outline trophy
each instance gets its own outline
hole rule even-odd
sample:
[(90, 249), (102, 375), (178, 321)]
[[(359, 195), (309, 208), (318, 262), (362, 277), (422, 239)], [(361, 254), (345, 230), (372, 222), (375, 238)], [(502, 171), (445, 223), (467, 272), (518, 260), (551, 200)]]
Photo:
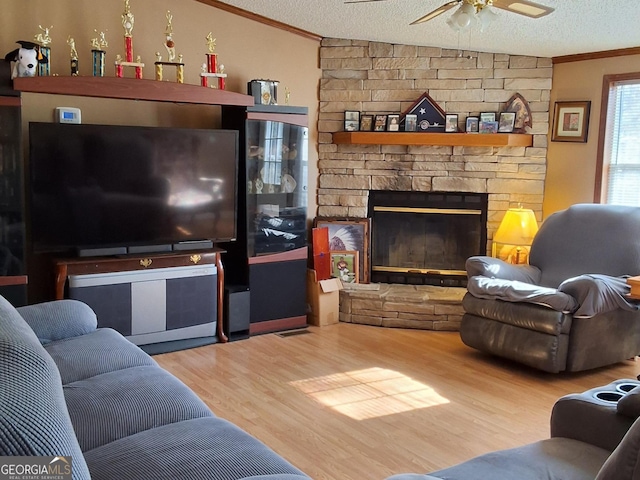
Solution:
[(133, 58), (133, 41), (132, 32), (134, 25), (134, 16), (131, 12), (130, 7), (130, 0), (125, 0), (125, 9), (122, 15), (122, 24), (124, 29), (125, 51), (125, 59), (123, 62), (121, 54), (116, 55), (115, 65), (116, 69), (116, 76), (120, 78), (123, 77), (124, 67), (135, 67), (135, 75), (137, 79), (142, 79), (142, 69), (144, 66), (139, 55), (134, 63)]
[(98, 37), (92, 39), (91, 42), (93, 61), (93, 76), (104, 76), (105, 60), (106, 51), (104, 49), (108, 47), (108, 43), (106, 40), (104, 31), (99, 33), (99, 35), (97, 30), (93, 30), (98, 34)]
[(78, 54), (75, 45), (75, 41), (73, 37), (69, 36), (67, 40), (67, 44), (69, 45), (70, 49), (70, 68), (71, 76), (79, 76), (79, 69)]
[(165, 46), (168, 56), (168, 61), (163, 61), (160, 52), (156, 52), (155, 72), (157, 81), (163, 81), (163, 66), (172, 66), (176, 67), (176, 81), (179, 83), (184, 83), (184, 69), (183, 56), (178, 54), (178, 61), (176, 62), (175, 44), (173, 38), (173, 28), (172, 23), (173, 15), (168, 10), (166, 15), (167, 23), (165, 31)]
[(39, 27), (42, 32), (34, 36), (35, 40), (40, 46), (40, 53), (50, 60), (46, 63), (38, 63), (38, 76), (50, 76), (50, 66), (51, 62), (50, 49), (49, 45), (52, 40), (50, 36), (50, 30), (54, 27), (52, 26), (43, 28), (40, 24)]
[[(216, 44), (216, 39), (212, 37), (212, 32), (210, 32), (206, 37), (208, 49), (207, 58), (207, 62), (202, 65), (201, 80), (201, 85), (204, 87), (218, 88), (224, 90), (226, 86), (225, 81), (227, 75), (224, 71), (224, 64), (218, 67), (217, 58), (217, 54), (214, 52)], [(209, 86), (209, 79), (211, 78), (217, 79), (215, 83)]]

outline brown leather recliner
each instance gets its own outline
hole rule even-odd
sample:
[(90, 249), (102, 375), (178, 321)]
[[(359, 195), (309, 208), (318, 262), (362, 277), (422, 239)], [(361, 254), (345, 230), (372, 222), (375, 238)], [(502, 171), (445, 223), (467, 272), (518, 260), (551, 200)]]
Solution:
[(640, 319), (639, 304), (627, 298), (629, 290), (625, 277), (640, 275), (640, 208), (597, 204), (578, 204), (549, 216), (543, 223), (532, 244), (529, 265), (511, 265), (491, 257), (472, 257), (467, 261), (468, 291), (463, 300), (464, 314), (460, 330), (461, 339), (466, 345), (488, 353), (507, 358), (547, 372), (580, 371), (620, 362), (640, 354)]

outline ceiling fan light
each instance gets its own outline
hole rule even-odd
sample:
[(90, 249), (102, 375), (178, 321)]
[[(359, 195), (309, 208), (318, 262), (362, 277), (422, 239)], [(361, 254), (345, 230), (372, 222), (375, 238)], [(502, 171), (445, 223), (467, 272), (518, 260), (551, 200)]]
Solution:
[(480, 22), (480, 32), (484, 32), (489, 25), (499, 16), (488, 4), (478, 12), (477, 17)]
[(451, 16), (456, 18), (454, 18), (454, 22), (462, 29), (466, 28), (470, 26), (475, 17), (475, 8), (472, 4), (465, 3)]
[(460, 31), (460, 28), (457, 23), (454, 19), (454, 15), (450, 16), (446, 21), (447, 25), (455, 31), (457, 32)]

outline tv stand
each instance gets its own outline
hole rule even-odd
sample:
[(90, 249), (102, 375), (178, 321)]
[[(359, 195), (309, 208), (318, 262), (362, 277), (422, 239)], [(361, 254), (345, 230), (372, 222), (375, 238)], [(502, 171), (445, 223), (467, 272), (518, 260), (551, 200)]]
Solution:
[(125, 274), (157, 270), (157, 274), (162, 276), (162, 269), (169, 271), (174, 267), (191, 267), (205, 265), (215, 265), (217, 272), (217, 280), (215, 296), (216, 312), (216, 335), (219, 342), (224, 342), (228, 341), (223, 328), (224, 282), (224, 271), (221, 258), (222, 249), (215, 248), (196, 251), (162, 253), (146, 255), (126, 255), (115, 257), (96, 257), (70, 258), (56, 259), (55, 264), (55, 284), (56, 300), (65, 298), (65, 287), (70, 276), (115, 273), (121, 273)]

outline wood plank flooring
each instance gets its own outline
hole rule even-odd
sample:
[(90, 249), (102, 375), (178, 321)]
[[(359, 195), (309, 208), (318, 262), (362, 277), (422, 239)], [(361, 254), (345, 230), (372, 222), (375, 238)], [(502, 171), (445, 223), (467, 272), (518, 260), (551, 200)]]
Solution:
[(229, 420), (258, 438), (316, 480), (381, 480), (391, 475), (404, 472), (425, 473), (449, 466), (489, 451), (513, 447), (548, 437), (550, 411), (555, 400), (564, 394), (580, 392), (620, 378), (635, 378), (640, 372), (640, 363), (631, 360), (609, 367), (578, 374), (548, 374), (479, 353), (462, 344), (458, 333), (384, 328), (342, 323), (324, 327), (309, 327), (307, 334), (284, 336), (269, 334), (226, 344), (218, 344), (155, 356), (157, 361), (189, 386), (221, 417)]

